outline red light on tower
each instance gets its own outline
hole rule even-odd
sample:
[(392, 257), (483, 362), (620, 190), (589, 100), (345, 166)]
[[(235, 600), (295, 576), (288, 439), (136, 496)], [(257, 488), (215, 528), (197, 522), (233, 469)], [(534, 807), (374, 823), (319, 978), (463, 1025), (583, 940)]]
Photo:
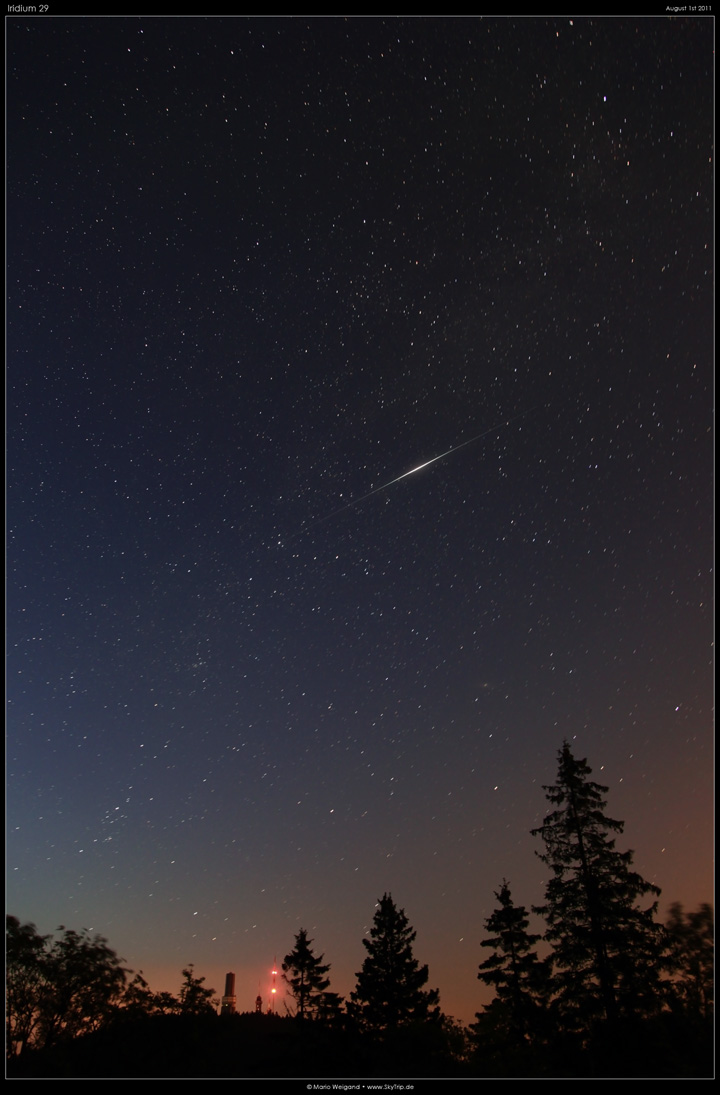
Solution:
[(277, 992), (276, 983), (277, 970), (276, 967), (276, 957), (273, 962), (272, 975), (272, 981), (270, 993), (270, 1007), (269, 1009), (271, 1014), (275, 1014), (275, 1000)]

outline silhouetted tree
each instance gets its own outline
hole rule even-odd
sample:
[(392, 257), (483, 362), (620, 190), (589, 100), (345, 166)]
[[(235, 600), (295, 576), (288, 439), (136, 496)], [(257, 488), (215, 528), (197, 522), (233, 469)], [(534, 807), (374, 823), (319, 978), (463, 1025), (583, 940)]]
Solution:
[(6, 1050), (9, 1057), (15, 1056), (34, 1039), (41, 1017), (41, 1004), (44, 998), (46, 985), (45, 953), (48, 936), (39, 936), (34, 924), (21, 924), (15, 916), (6, 916)]
[(204, 977), (194, 977), (194, 965), (190, 964), (182, 973), (184, 979), (179, 994), (179, 1010), (181, 1014), (190, 1015), (214, 1014), (219, 1002), (213, 998), (215, 989), (203, 987), (205, 981)]
[(307, 1017), (316, 1018), (321, 1016), (323, 1000), (330, 983), (327, 975), (331, 965), (322, 963), (323, 955), (315, 956), (305, 929), (301, 929), (295, 938), (295, 947), (285, 958), (282, 963), (283, 979), (288, 985), (296, 1006), (296, 1015), (301, 1020)]
[(559, 1012), (569, 1026), (583, 1027), (600, 1016), (613, 1021), (622, 1015), (647, 1015), (657, 1011), (661, 1003), (660, 974), (663, 930), (653, 920), (658, 902), (641, 911), (635, 901), (648, 894), (659, 895), (660, 890), (631, 870), (633, 852), (618, 852), (610, 833), (621, 833), (625, 825), (604, 815), (606, 788), (589, 780), (591, 771), (585, 760), (576, 760), (566, 741), (560, 751), (557, 783), (544, 789), (553, 808), (533, 834), (543, 838), (545, 853), (536, 853), (552, 872), (546, 884), (546, 904), (533, 910), (544, 917), (548, 926), (545, 937), (552, 946), (554, 999)]
[(155, 1013), (155, 995), (151, 990), (141, 971), (138, 971), (126, 987), (121, 1001), (120, 1017), (124, 1019), (132, 1019)]
[(175, 1014), (180, 1012), (181, 1008), (179, 999), (166, 990), (153, 994), (151, 1008), (152, 1013), (157, 1014)]
[(60, 1038), (75, 1037), (97, 1029), (113, 1015), (122, 998), (125, 988), (127, 971), (122, 965), (122, 960), (108, 945), (106, 939), (85, 929), (79, 932), (61, 927), (62, 936), (52, 944), (47, 954), (46, 967), (49, 990), (42, 1008), (43, 1045), (51, 1045)]
[(33, 924), (21, 925), (15, 916), (7, 918), (8, 980), (8, 1052), (16, 1054), (29, 1044), (39, 1047), (51, 1046), (61, 1039), (73, 1038), (97, 1029), (113, 1014), (122, 1001), (128, 971), (123, 968), (122, 961), (102, 937), (85, 930), (78, 932), (60, 927), (61, 937), (53, 941), (52, 936), (39, 937)]
[(677, 902), (671, 905), (666, 923), (668, 964), (672, 977), (675, 997), (689, 1015), (704, 1019), (712, 1015), (714, 995), (714, 919), (712, 906), (703, 903), (696, 912), (685, 912), (682, 905)]
[(325, 991), (319, 994), (315, 1001), (315, 1017), (323, 1022), (331, 1024), (337, 1023), (341, 1020), (343, 1013), (343, 999), (338, 993)]
[(174, 1015), (180, 1014), (183, 1010), (180, 999), (166, 991), (153, 993), (140, 970), (127, 985), (122, 997), (118, 1013), (118, 1018), (124, 1020), (138, 1019), (145, 1016)]
[(365, 1029), (381, 1032), (393, 1030), (416, 1020), (440, 1019), (438, 990), (423, 990), (428, 978), (428, 965), (420, 967), (413, 955), (412, 946), (417, 934), (410, 928), (404, 910), (398, 910), (389, 894), (385, 894), (378, 905), (369, 939), (362, 939), (368, 954), (359, 973), (356, 988), (351, 994), (348, 1012)]
[(493, 935), (481, 941), (481, 946), (493, 949), (494, 953), (479, 966), (478, 979), (495, 988), (496, 997), (483, 1014), (478, 1013), (479, 1027), (490, 1025), (487, 1020), (492, 1020), (495, 1035), (501, 1034), (510, 1041), (520, 1043), (527, 1042), (538, 1029), (541, 1004), (546, 986), (545, 966), (539, 961), (534, 948), (542, 936), (527, 932), (529, 922), (526, 909), (513, 903), (508, 883), (504, 879), (502, 887), (495, 895), (500, 905), (485, 922), (485, 929)]

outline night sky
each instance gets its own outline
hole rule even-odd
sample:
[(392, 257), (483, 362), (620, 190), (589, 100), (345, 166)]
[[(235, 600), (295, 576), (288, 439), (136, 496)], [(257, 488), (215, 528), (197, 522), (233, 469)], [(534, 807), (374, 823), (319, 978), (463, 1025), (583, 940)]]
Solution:
[(518, 904), (541, 903), (545, 873), (529, 830), (542, 822), (564, 737), (608, 790), (608, 815), (627, 822), (617, 847), (636, 849), (635, 868), (663, 890), (660, 915), (674, 899), (692, 908), (712, 898), (713, 502), (713, 20), (703, 19), (17, 18), (7, 23), (8, 129), (8, 911), (51, 932), (61, 924), (98, 931), (155, 988), (177, 992), (187, 962), (221, 994), (226, 970), (236, 971), (239, 1010), (250, 1009), (303, 926), (331, 966), (332, 990), (349, 995), (378, 899), (389, 890), (418, 933), (415, 948), (446, 1013), (468, 1022), (493, 993), (476, 980), (484, 928), (504, 876)]

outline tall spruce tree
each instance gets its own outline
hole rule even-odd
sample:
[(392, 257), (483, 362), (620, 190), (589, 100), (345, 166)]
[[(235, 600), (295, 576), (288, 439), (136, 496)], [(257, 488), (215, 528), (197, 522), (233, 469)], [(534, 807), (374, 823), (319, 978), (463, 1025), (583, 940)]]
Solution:
[(529, 921), (525, 906), (514, 906), (508, 882), (504, 880), (501, 888), (495, 895), (500, 905), (485, 922), (485, 928), (492, 936), (481, 941), (481, 946), (493, 949), (494, 953), (479, 966), (478, 979), (495, 988), (496, 995), (492, 1003), (476, 1016), (479, 1021), (477, 1029), (480, 1034), (488, 1025), (492, 1026), (495, 1035), (501, 1035), (513, 1042), (526, 1044), (538, 1030), (540, 1011), (546, 981), (545, 968), (538, 958), (534, 947), (542, 936), (527, 932)]
[[(322, 964), (323, 955), (315, 956), (305, 929), (301, 929), (295, 938), (295, 947), (285, 958), (282, 963), (283, 979), (288, 985), (296, 1005), (296, 1015), (301, 1020), (306, 1018), (324, 1017), (333, 994), (326, 993), (331, 981), (326, 976), (330, 969), (330, 964)], [(339, 1006), (339, 999), (335, 997), (338, 1001), (335, 1011)]]
[(439, 1019), (439, 990), (423, 990), (429, 976), (427, 965), (420, 967), (413, 955), (412, 946), (417, 933), (410, 927), (404, 909), (397, 910), (390, 894), (385, 894), (378, 904), (370, 934), (370, 939), (362, 939), (368, 954), (357, 976), (357, 987), (350, 997), (349, 1012), (364, 1029), (379, 1032), (389, 1032), (418, 1020)]
[(585, 760), (576, 760), (566, 741), (560, 751), (557, 783), (544, 789), (553, 808), (533, 834), (542, 837), (546, 851), (536, 853), (552, 872), (546, 884), (546, 904), (532, 910), (544, 917), (548, 925), (545, 937), (552, 947), (554, 1001), (567, 1026), (582, 1029), (601, 1017), (612, 1021), (624, 1016), (644, 1016), (659, 1010), (661, 997), (659, 978), (662, 949), (662, 929), (654, 920), (657, 902), (642, 910), (635, 903), (647, 894), (659, 895), (660, 890), (631, 870), (632, 851), (618, 852), (609, 833), (622, 833), (625, 823), (608, 818), (604, 813), (608, 788), (590, 781), (591, 770)]

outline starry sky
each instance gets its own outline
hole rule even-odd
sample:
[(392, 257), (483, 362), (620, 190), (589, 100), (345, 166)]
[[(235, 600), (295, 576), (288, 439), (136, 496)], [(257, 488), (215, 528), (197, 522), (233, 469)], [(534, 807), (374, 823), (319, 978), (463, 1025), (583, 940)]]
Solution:
[(712, 899), (713, 433), (713, 22), (702, 18), (14, 18), (7, 23), (8, 161), (8, 911), (51, 932), (60, 924), (97, 931), (157, 989), (177, 991), (187, 962), (221, 994), (226, 970), (236, 971), (239, 1010), (250, 1009), (303, 926), (330, 964), (333, 990), (352, 991), (377, 900), (389, 890), (418, 933), (415, 947), (446, 1012), (468, 1023), (490, 996), (476, 978), (486, 918), (505, 877), (518, 904), (541, 903), (545, 873), (529, 830), (542, 822), (564, 737), (608, 788), (608, 815), (627, 822), (618, 847), (635, 849), (635, 868), (662, 888), (661, 915), (675, 899), (690, 907)]

